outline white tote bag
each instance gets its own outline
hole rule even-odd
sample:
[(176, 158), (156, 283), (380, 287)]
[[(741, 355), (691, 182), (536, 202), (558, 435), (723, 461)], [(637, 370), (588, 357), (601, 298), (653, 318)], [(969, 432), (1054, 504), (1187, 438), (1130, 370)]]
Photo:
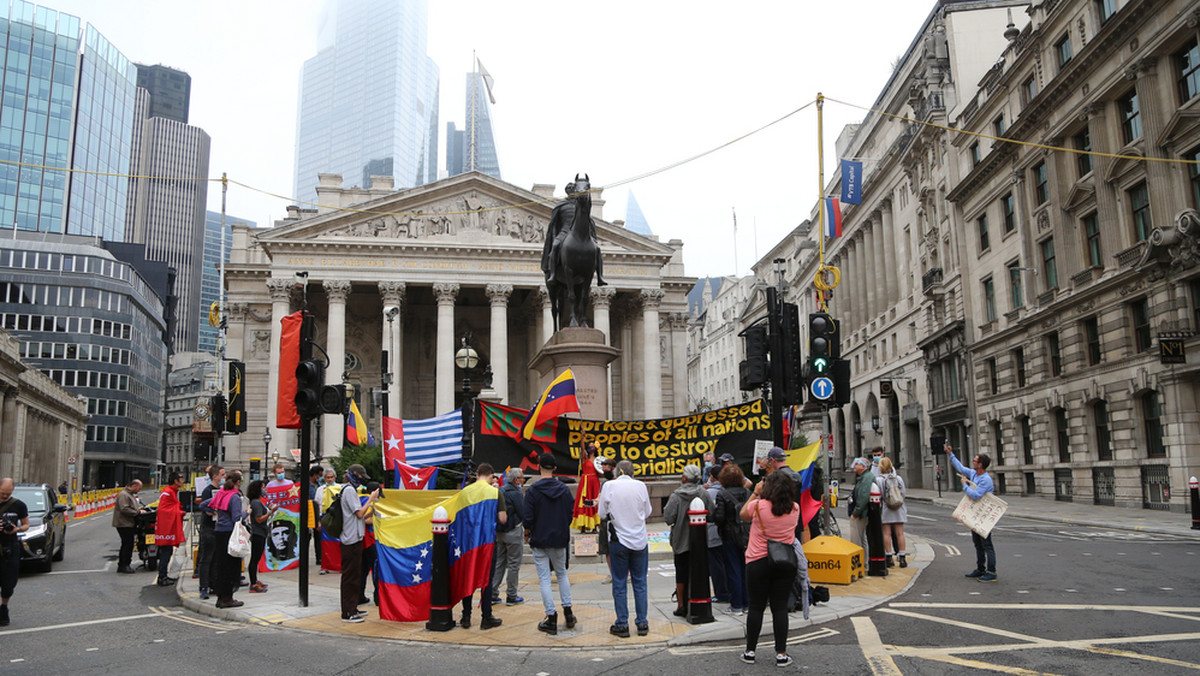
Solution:
[(234, 526), (227, 549), (229, 555), (236, 558), (243, 558), (249, 555), (251, 551), (250, 539), (248, 531), (244, 524), (239, 520)]

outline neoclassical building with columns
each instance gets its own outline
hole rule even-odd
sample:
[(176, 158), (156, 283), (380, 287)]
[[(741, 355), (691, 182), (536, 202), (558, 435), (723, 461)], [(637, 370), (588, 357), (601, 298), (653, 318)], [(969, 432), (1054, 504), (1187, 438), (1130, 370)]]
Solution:
[[(378, 437), (382, 415), (419, 420), (456, 409), (463, 401), (464, 375), (475, 394), (483, 387), (483, 367), (489, 365), (498, 402), (526, 408), (541, 394), (537, 373), (528, 365), (554, 331), (540, 263), (546, 226), (555, 203), (552, 184), (525, 190), (480, 173), (467, 173), (413, 189), (394, 191), (388, 178), (372, 178), (372, 189), (341, 188), (341, 176), (322, 174), (316, 209), (288, 208), (288, 216), (269, 229), (234, 225), (232, 249), (226, 271), (227, 358), (246, 362), (247, 433), (224, 439), (226, 466), (245, 467), (251, 457), (288, 456), (288, 449), (298, 447), (298, 432), (275, 428), (281, 318), (305, 307), (317, 318), (317, 342), (329, 355), (326, 384), (350, 383), (371, 431)], [(650, 419), (687, 412), (687, 292), (696, 281), (684, 275), (681, 240), (660, 243), (602, 218), (603, 200), (595, 195), (592, 212), (603, 255), (606, 287), (592, 287), (592, 322), (622, 354), (609, 368), (609, 419)], [(344, 425), (340, 415), (325, 415), (313, 448), (327, 458), (343, 445)], [(465, 335), (482, 359), (478, 369), (466, 375), (453, 359)], [(374, 392), (381, 388), (384, 371), (393, 375), (385, 412)], [(580, 389), (581, 400), (600, 393)], [(385, 309), (399, 308), (390, 320)]]

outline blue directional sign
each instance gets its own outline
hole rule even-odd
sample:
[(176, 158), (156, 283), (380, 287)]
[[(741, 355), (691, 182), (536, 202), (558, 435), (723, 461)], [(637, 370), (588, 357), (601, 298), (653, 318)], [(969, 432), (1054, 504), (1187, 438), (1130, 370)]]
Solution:
[(813, 396), (819, 400), (825, 401), (830, 399), (834, 393), (834, 385), (832, 380), (827, 377), (819, 377), (812, 380), (810, 386), (810, 390)]

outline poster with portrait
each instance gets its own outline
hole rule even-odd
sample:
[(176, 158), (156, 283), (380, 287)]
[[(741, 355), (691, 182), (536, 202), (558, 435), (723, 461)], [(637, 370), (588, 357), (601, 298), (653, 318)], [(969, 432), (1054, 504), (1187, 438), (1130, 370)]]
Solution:
[(269, 508), (273, 502), (278, 508), (268, 522), (268, 529), (264, 556), (260, 559), (259, 572), (268, 572), (285, 570), (299, 566), (300, 515), (299, 510), (299, 483), (288, 486), (264, 489), (263, 502)]

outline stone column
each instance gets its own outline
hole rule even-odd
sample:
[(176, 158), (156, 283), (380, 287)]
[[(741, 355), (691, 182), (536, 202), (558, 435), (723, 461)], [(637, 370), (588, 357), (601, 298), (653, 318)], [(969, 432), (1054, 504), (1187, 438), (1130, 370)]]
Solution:
[(846, 302), (845, 306), (842, 342), (843, 346), (848, 346), (847, 336), (853, 333), (858, 327), (858, 316), (859, 310), (856, 297), (858, 286), (855, 243), (854, 238), (848, 238), (843, 247), (846, 267), (843, 271), (842, 280), (839, 290)]
[(592, 287), (590, 292), (594, 310), (594, 328), (601, 331), (605, 334), (606, 344), (612, 345), (610, 319), (610, 309), (612, 301), (616, 294), (616, 290), (612, 286)]
[(892, 214), (892, 203), (890, 199), (884, 199), (880, 212), (880, 222), (883, 245), (887, 292), (886, 296), (887, 300), (886, 307), (893, 307), (899, 299), (899, 275), (897, 255), (900, 244), (894, 230)]
[(435, 387), (436, 415), (440, 415), (454, 410), (454, 395), (455, 373), (454, 355), (459, 343), (454, 338), (454, 307), (459, 289), (459, 283), (438, 282), (432, 285), (437, 305), (437, 326), (435, 374), (436, 382)]
[(852, 248), (853, 274), (851, 281), (853, 285), (852, 292), (853, 322), (852, 331), (856, 332), (865, 326), (865, 319), (868, 315), (866, 304), (866, 290), (867, 278), (863, 273), (865, 260), (864, 255), (864, 243), (865, 237), (860, 230), (853, 237), (850, 243)]
[[(395, 281), (382, 281), (378, 284), (384, 310), (382, 344), (386, 346), (389, 356), (388, 370), (393, 375), (392, 384), (389, 388), (388, 406), (385, 415), (395, 418), (402, 418), (403, 387), (403, 324), (406, 283)], [(394, 318), (389, 322), (386, 311), (390, 305), (399, 309)]]
[(267, 426), (272, 432), (270, 447), (267, 456), (278, 450), (282, 456), (287, 448), (285, 434), (277, 428), (277, 403), (279, 387), (281, 320), (289, 314), (291, 289), (296, 285), (292, 280), (273, 278), (266, 281), (272, 302), (272, 313), (271, 317), (267, 411)]
[(662, 417), (662, 369), (659, 346), (660, 341), (659, 320), (659, 309), (664, 293), (661, 289), (644, 289), (640, 292), (643, 314), (643, 339), (642, 343), (643, 361), (643, 390), (645, 394), (644, 419), (653, 419)]
[(543, 346), (553, 337), (554, 331), (552, 301), (549, 295), (544, 288), (541, 288), (538, 297), (541, 303), (542, 315), (541, 325), (542, 329), (541, 337)]
[[(326, 370), (325, 379), (326, 384), (338, 384), (344, 381), (346, 357), (345, 341), (346, 335), (345, 319), (346, 313), (346, 302), (351, 290), (351, 281), (334, 279), (324, 281), (322, 285), (326, 294), (328, 309), (326, 332), (327, 336), (326, 346), (329, 357), (329, 365)], [(343, 446), (345, 437), (345, 422), (342, 416), (337, 414), (324, 414), (321, 423), (322, 448), (326, 456), (335, 457)]]
[(509, 378), (508, 363), (509, 353), (507, 341), (508, 334), (507, 305), (513, 289), (511, 284), (496, 283), (487, 285), (485, 291), (490, 301), (491, 316), (490, 321), (491, 365), (493, 377), (493, 388), (499, 403), (507, 405), (509, 401), (508, 392)]
[[(1174, 79), (1168, 80), (1165, 88), (1159, 80), (1157, 58), (1150, 57), (1136, 60), (1126, 71), (1126, 77), (1135, 81), (1144, 141), (1143, 146), (1148, 157), (1165, 157), (1157, 142), (1169, 118), (1174, 111), (1174, 100), (1177, 95)], [(1176, 205), (1182, 201), (1174, 188), (1177, 181), (1168, 162), (1145, 162), (1146, 180), (1150, 194), (1150, 208), (1153, 227), (1164, 227), (1172, 222)], [(1170, 97), (1171, 105), (1164, 108), (1163, 96)]]
[(672, 355), (673, 410), (669, 414), (677, 416), (688, 413), (687, 352), (688, 337), (687, 332), (687, 322), (688, 316), (685, 312), (670, 313), (667, 318), (667, 324), (670, 331)]
[(885, 272), (886, 267), (884, 250), (885, 250), (884, 238), (878, 212), (873, 220), (871, 232), (873, 243), (871, 276), (874, 282), (875, 300), (872, 306), (872, 318), (883, 315), (887, 304), (887, 294)]

